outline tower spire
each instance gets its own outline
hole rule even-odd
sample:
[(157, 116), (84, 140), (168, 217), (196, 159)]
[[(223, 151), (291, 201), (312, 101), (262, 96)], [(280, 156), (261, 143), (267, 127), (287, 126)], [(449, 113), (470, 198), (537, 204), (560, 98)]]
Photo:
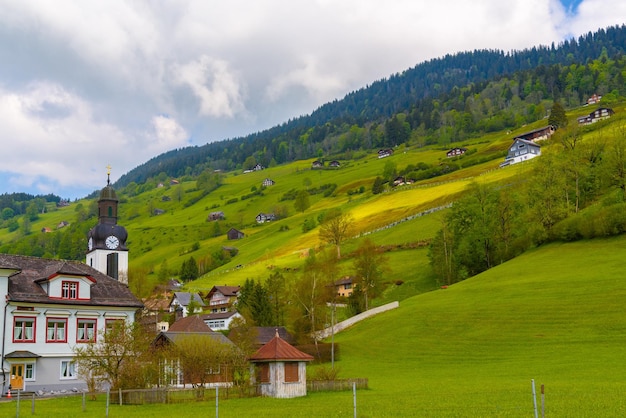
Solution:
[(109, 163), (106, 167), (107, 169), (107, 186), (110, 185), (110, 179), (111, 167)]

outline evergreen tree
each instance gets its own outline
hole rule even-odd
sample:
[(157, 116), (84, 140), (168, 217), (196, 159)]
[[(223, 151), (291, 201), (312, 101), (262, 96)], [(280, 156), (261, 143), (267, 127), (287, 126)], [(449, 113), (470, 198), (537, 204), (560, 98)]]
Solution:
[(548, 119), (548, 123), (557, 127), (558, 128), (563, 128), (567, 126), (568, 122), (566, 114), (564, 109), (562, 105), (557, 101), (555, 101), (551, 110), (550, 115)]

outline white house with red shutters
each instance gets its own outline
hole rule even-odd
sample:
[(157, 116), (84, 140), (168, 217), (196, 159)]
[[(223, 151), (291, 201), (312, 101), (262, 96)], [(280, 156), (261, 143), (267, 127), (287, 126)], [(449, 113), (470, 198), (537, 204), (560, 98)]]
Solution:
[(6, 304), (0, 311), (1, 318), (0, 363), (2, 367), (2, 394), (6, 394), (10, 385), (11, 391), (53, 391), (83, 389), (87, 386), (79, 377), (73, 362), (75, 348), (83, 344), (93, 344), (101, 338), (105, 329), (115, 321), (133, 322), (137, 311), (142, 308), (142, 304), (132, 293), (125, 282), (127, 267), (126, 231), (116, 224), (117, 198), (108, 183), (101, 194), (100, 207), (100, 223), (90, 231), (87, 257), (88, 263), (14, 255), (0, 254), (0, 297)]

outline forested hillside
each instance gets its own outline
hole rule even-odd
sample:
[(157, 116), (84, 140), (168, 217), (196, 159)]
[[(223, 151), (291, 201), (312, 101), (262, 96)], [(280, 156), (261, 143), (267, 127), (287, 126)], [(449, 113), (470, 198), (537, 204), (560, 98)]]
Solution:
[(323, 157), (365, 149), (396, 146), (408, 142), (423, 144), (448, 144), (503, 129), (511, 129), (545, 117), (553, 100), (561, 100), (565, 107), (579, 106), (592, 93), (605, 94), (605, 102), (626, 93), (624, 77), (626, 40), (626, 26), (605, 28), (555, 45), (534, 47), (523, 51), (497, 51), (479, 50), (454, 54), (419, 64), (413, 68), (375, 82), (338, 100), (325, 104), (308, 116), (300, 117), (265, 131), (238, 138), (170, 151), (154, 158), (121, 177), (115, 186), (124, 186), (132, 182), (140, 184), (162, 172), (171, 177), (194, 176), (208, 168), (227, 170), (242, 168), (258, 163), (269, 166), (306, 158)]

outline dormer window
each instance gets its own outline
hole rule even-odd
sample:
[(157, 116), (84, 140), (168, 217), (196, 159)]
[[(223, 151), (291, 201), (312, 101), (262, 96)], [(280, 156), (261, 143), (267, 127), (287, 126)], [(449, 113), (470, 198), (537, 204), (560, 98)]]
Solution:
[(64, 281), (63, 283), (62, 281), (61, 297), (64, 299), (78, 299), (78, 284), (79, 283), (75, 282)]

